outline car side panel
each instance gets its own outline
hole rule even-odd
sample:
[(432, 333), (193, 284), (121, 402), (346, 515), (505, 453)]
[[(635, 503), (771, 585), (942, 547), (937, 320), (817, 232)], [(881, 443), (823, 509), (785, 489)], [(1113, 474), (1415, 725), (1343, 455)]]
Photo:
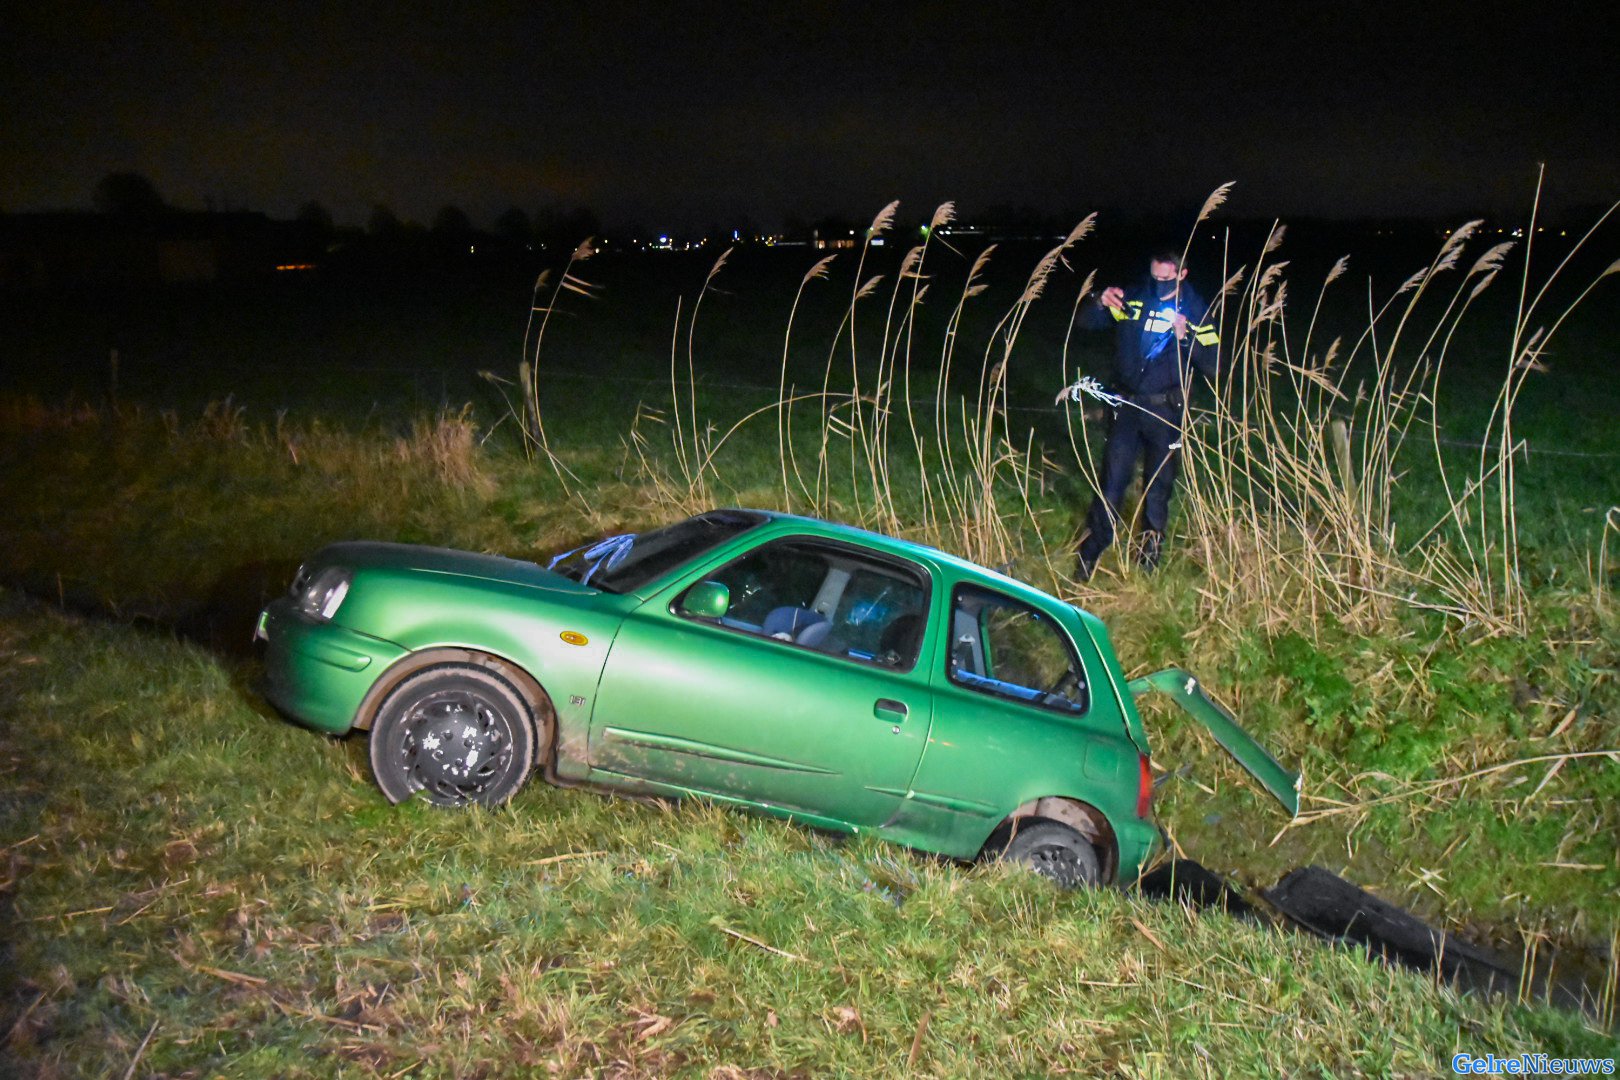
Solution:
[(1031, 715), (1035, 710), (948, 684), (935, 686), (934, 728), (902, 811), (886, 830), (905, 842), (964, 859), (975, 856), (996, 826), (1022, 804), (1048, 795), (1076, 799), (1098, 808), (1116, 829), (1133, 820), (1138, 770), (1136, 750), (1121, 734), (1104, 726), (1053, 716), (1050, 720)]
[(450, 575), (423, 575), (407, 571), (371, 570), (359, 572), (336, 619), (375, 628), (409, 652), (441, 647), (473, 649), (495, 655), (526, 670), (550, 696), (558, 723), (558, 773), (565, 777), (582, 777), (587, 770), (586, 745), (589, 719), (605, 657), (626, 610), (637, 602), (635, 598), (600, 594), (572, 595)]
[[(787, 643), (681, 618), (655, 599), (625, 622), (608, 661), (592, 726), (592, 767), (759, 804), (820, 815), (858, 826), (878, 826), (890, 817), (914, 771), (929, 728), (929, 690), (926, 680), (826, 655)], [(905, 703), (911, 711), (903, 719), (889, 720), (875, 714), (874, 705), (885, 698)]]
[[(1137, 752), (1119, 710), (1111, 675), (1076, 617), (1048, 601), (1041, 604), (1067, 632), (1085, 670), (1090, 693), (1089, 711), (1077, 717), (999, 698), (955, 684), (947, 675), (948, 634), (935, 632), (935, 654), (929, 659), (934, 697), (934, 723), (922, 760), (900, 813), (884, 832), (901, 842), (960, 858), (974, 857), (997, 826), (1022, 804), (1048, 795), (1076, 799), (1095, 807), (1108, 819), (1120, 842), (1121, 870), (1134, 872), (1131, 849), (1153, 830), (1134, 816), (1139, 774)], [(961, 584), (979, 584), (973, 577), (962, 577)], [(948, 605), (940, 605), (940, 617), (948, 618)]]
[[(758, 530), (719, 556), (687, 569), (624, 621), (604, 673), (591, 733), (592, 778), (608, 783), (656, 782), (847, 827), (880, 827), (891, 818), (911, 779), (929, 729), (931, 695), (924, 667), (898, 671), (826, 654), (681, 615), (672, 609), (679, 594), (743, 552), (781, 539), (807, 537), (805, 530)], [(885, 719), (875, 709), (885, 698), (909, 709), (902, 719)], [(928, 573), (930, 610), (939, 606), (937, 583)], [(932, 646), (925, 633), (924, 656)]]
[(407, 652), (396, 643), (317, 620), (299, 612), (290, 599), (282, 598), (270, 603), (260, 618), (259, 632), (276, 646), (266, 652), (265, 696), (282, 712), (303, 724), (334, 735), (349, 731), (360, 703), (378, 676)]

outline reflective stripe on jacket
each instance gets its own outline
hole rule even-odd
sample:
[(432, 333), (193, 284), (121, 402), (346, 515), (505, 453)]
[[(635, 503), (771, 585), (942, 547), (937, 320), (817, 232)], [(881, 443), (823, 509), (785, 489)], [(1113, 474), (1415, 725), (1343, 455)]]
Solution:
[[(1142, 329), (1144, 333), (1173, 333), (1174, 327), (1173, 315), (1177, 313), (1175, 306), (1160, 306), (1150, 309), (1143, 299), (1132, 299), (1125, 302), (1125, 309), (1108, 309), (1116, 322), (1142, 321), (1146, 311), (1146, 318)], [(1214, 322), (1196, 323), (1189, 318), (1187, 329), (1194, 337), (1197, 344), (1208, 347), (1219, 344), (1218, 332)], [(1157, 301), (1161, 305), (1170, 305), (1169, 301)]]
[[(1195, 368), (1207, 378), (1215, 378), (1219, 333), (1201, 296), (1183, 281), (1176, 296), (1166, 299), (1158, 295), (1159, 283), (1147, 277), (1126, 293), (1121, 309), (1109, 308), (1092, 299), (1082, 310), (1081, 325), (1093, 330), (1113, 325), (1116, 329), (1116, 346), (1114, 388), (1132, 395), (1179, 392), (1188, 368)], [(1179, 341), (1174, 334), (1174, 317), (1178, 312), (1188, 318), (1187, 338)]]

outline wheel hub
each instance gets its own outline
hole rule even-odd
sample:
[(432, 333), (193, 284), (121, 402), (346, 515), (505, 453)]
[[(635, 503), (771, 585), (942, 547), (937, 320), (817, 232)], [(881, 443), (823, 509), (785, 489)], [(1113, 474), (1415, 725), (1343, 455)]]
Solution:
[(1044, 845), (1029, 853), (1029, 865), (1031, 869), (1062, 887), (1069, 888), (1079, 884), (1081, 876), (1081, 868), (1076, 854), (1068, 848), (1060, 845)]
[(494, 777), (498, 775), (511, 751), (490, 709), (481, 702), (464, 700), (429, 700), (417, 710), (404, 749), (410, 767), (426, 787), (446, 796), (465, 797), (477, 794)]

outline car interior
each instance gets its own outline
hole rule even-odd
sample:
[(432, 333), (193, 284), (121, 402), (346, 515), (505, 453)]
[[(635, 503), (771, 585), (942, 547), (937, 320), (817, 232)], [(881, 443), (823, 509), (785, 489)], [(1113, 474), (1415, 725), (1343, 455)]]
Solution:
[[(730, 597), (724, 613), (712, 619), (717, 625), (831, 655), (904, 671), (914, 668), (926, 626), (928, 591), (921, 572), (838, 545), (821, 542), (790, 540), (766, 544), (708, 576), (703, 584), (724, 585)], [(1085, 672), (1064, 632), (1049, 616), (1022, 602), (988, 590), (960, 587), (953, 598), (948, 673), (953, 682), (976, 691), (1065, 713), (1085, 712), (1088, 702)]]
[(952, 681), (975, 690), (1063, 712), (1083, 712), (1087, 704), (1087, 689), (1084, 671), (1061, 629), (1038, 610), (1007, 597), (976, 589), (958, 589), (953, 600), (951, 616), (952, 637), (947, 670)]
[(783, 540), (763, 547), (710, 575), (707, 580), (726, 585), (730, 593), (730, 607), (716, 622), (731, 629), (787, 642), (824, 653), (904, 671), (914, 667), (926, 623), (927, 589), (921, 574), (890, 562), (873, 559), (835, 545)]

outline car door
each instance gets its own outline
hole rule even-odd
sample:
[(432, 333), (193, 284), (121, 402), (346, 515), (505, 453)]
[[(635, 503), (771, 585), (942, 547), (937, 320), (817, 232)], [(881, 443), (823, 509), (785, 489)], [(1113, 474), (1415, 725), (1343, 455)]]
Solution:
[(1134, 795), (1137, 763), (1113, 709), (1091, 710), (1091, 692), (1097, 678), (1105, 678), (1089, 642), (1076, 642), (1053, 611), (1029, 598), (970, 582), (955, 586), (942, 620), (949, 628), (950, 636), (934, 659), (934, 722), (929, 749), (915, 777), (903, 817), (895, 823), (897, 833), (925, 836), (942, 850), (974, 850), (1000, 819), (1026, 797), (1074, 794), (1078, 789), (1097, 795), (1106, 810)]
[[(624, 622), (610, 649), (593, 711), (590, 747), (592, 768), (862, 826), (880, 826), (897, 811), (926, 743), (932, 713), (927, 674), (918, 664), (932, 604), (932, 581), (923, 567), (851, 544), (791, 536), (768, 542), (710, 573), (696, 575), (650, 599)], [(684, 608), (685, 597), (698, 585), (727, 593), (724, 610), (700, 615)]]

